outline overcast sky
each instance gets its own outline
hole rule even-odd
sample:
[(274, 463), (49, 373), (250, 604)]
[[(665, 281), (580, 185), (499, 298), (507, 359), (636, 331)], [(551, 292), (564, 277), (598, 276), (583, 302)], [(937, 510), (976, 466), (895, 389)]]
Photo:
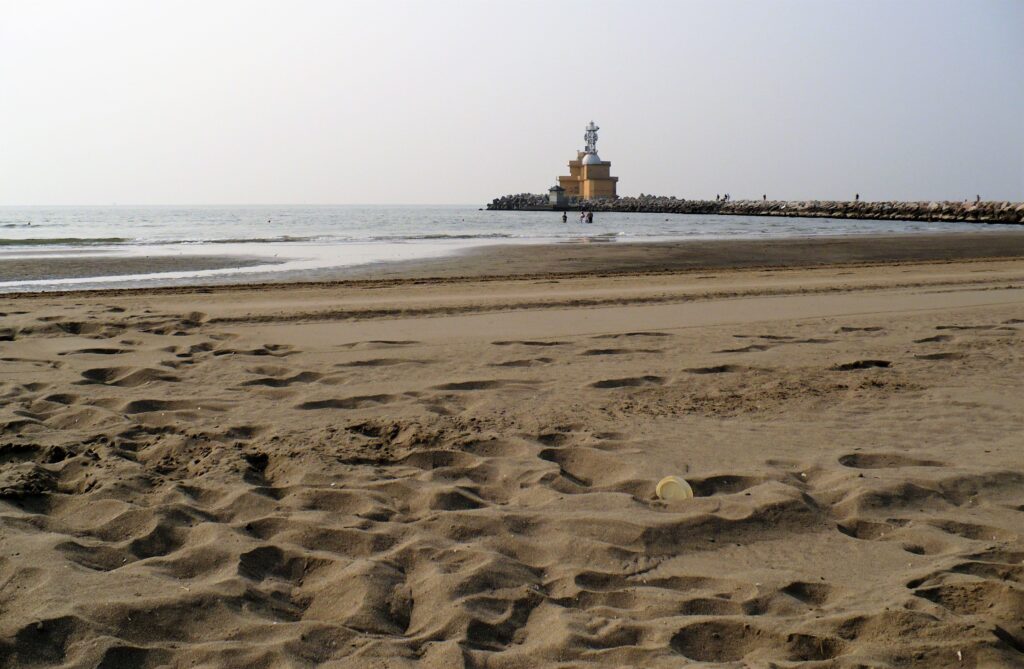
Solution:
[(619, 178), (620, 195), (649, 193), (698, 198), (728, 192), (734, 197), (815, 198), (944, 199), (1024, 199), (1024, 1), (644, 1), (556, 0), (506, 1), (104, 1), (0, 0), (0, 204), (482, 203), (504, 193), (546, 191), (583, 143), (583, 126), (593, 118), (601, 127), (598, 151)]

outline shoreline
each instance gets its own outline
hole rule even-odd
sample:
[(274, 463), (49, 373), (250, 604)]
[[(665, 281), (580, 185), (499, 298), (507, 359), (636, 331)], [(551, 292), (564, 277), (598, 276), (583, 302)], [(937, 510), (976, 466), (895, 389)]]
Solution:
[[(185, 293), (201, 290), (233, 290), (260, 287), (316, 286), (414, 283), (428, 281), (451, 283), (467, 281), (673, 274), (732, 269), (780, 269), (863, 266), (1024, 258), (1024, 230), (991, 232), (922, 233), (895, 235), (856, 235), (770, 239), (732, 239), (643, 242), (615, 242), (487, 245), (462, 249), (448, 255), (422, 259), (379, 262), (366, 265), (310, 270), (288, 277), (286, 272), (265, 272), (255, 281), (252, 275), (226, 275), (216, 278), (179, 279), (172, 285), (126, 286), (6, 291), (0, 287), (0, 296), (11, 298), (64, 294)], [(57, 263), (71, 263), (69, 271), (88, 272), (99, 266), (112, 268), (119, 274), (127, 274), (140, 263), (153, 263), (154, 258), (103, 257), (56, 259)], [(157, 259), (179, 272), (196, 267), (191, 262), (209, 263), (202, 268), (230, 267), (241, 259), (233, 256), (176, 256)], [(247, 265), (267, 264), (271, 259), (249, 258)], [(5, 262), (39, 263), (39, 261), (0, 261), (0, 277)]]

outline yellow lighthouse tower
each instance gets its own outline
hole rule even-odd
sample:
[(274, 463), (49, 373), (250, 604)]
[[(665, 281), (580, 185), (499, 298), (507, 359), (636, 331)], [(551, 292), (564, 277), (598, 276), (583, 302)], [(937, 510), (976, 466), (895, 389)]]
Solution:
[(568, 163), (570, 175), (558, 177), (559, 184), (565, 191), (565, 196), (586, 199), (617, 198), (616, 186), (619, 177), (610, 176), (610, 162), (601, 160), (597, 153), (596, 148), (598, 126), (592, 121), (587, 125), (584, 137), (586, 142), (585, 151), (577, 151), (577, 158)]

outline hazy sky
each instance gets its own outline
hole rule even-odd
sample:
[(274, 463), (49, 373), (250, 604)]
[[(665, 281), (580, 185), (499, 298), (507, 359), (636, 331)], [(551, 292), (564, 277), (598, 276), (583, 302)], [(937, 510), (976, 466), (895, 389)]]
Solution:
[(514, 1), (108, 1), (0, 0), (0, 204), (481, 203), (510, 192), (545, 192), (583, 144), (583, 126), (592, 118), (602, 127), (598, 151), (619, 178), (620, 195), (651, 193), (696, 198), (727, 192), (739, 197), (803, 198), (948, 199), (974, 198), (1024, 200), (1024, 0), (893, 1)]

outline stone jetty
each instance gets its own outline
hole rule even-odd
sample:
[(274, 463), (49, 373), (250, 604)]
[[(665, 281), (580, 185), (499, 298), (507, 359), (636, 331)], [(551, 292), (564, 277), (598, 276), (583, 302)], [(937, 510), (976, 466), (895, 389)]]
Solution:
[(487, 205), (487, 210), (527, 210), (540, 211), (588, 209), (597, 212), (626, 212), (806, 217), (822, 218), (870, 219), (1024, 224), (1024, 203), (996, 201), (938, 201), (910, 202), (888, 201), (831, 201), (693, 200), (662, 196), (644, 195), (611, 199), (574, 200), (564, 207), (557, 207), (551, 204), (547, 195), (523, 193), (497, 198)]

